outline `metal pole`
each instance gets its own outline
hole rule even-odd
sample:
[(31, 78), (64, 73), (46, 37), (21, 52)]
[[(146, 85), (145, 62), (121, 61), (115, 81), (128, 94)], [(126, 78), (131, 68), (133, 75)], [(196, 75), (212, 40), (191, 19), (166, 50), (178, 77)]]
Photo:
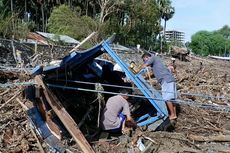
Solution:
[[(156, 100), (163, 101), (165, 100), (151, 97), (141, 96), (139, 95), (125, 94), (113, 92), (98, 90), (88, 89), (72, 87), (57, 85), (51, 84), (47, 84), (48, 87), (64, 89), (73, 90), (84, 91), (88, 92), (101, 93), (117, 95), (124, 95), (126, 96), (140, 98)], [(171, 100), (173, 103), (178, 104), (182, 104), (186, 105), (193, 106), (201, 108), (211, 109), (215, 110), (230, 111), (230, 106), (224, 105), (220, 105), (210, 104), (194, 101), (188, 101), (176, 99), (177, 100)]]

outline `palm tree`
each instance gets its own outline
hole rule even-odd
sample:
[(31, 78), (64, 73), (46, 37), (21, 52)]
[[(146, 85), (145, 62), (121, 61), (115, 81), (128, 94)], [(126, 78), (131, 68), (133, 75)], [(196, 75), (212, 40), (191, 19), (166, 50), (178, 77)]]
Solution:
[[(167, 21), (172, 18), (175, 12), (174, 6), (173, 8), (171, 5), (171, 1), (169, 0), (156, 0), (158, 5), (161, 17), (161, 19), (163, 19), (165, 22), (164, 21), (163, 36), (163, 40), (162, 42), (162, 36), (161, 39), (161, 46), (160, 44), (161, 51), (162, 53), (162, 44), (165, 39), (166, 23)], [(161, 24), (161, 20), (158, 22)]]
[(173, 17), (173, 16), (175, 12), (174, 6), (173, 8), (171, 5), (171, 1), (167, 0), (166, 1), (166, 5), (165, 5), (163, 9), (162, 7), (162, 16), (161, 16), (164, 21), (164, 24), (163, 35), (165, 41), (165, 36), (166, 26), (166, 22)]

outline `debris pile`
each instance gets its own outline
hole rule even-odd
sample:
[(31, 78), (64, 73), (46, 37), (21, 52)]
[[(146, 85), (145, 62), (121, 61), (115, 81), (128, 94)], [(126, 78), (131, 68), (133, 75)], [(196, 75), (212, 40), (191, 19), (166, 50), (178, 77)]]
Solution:
[[(35, 137), (33, 129), (30, 127), (27, 118), (26, 110), (30, 104), (31, 103), (24, 99), (22, 99), (22, 93), (23, 89), (22, 88), (18, 88), (12, 87), (14, 88), (0, 88), (0, 119), (1, 117), (0, 124), (0, 152), (27, 152), (29, 151), (40, 152), (39, 146), (38, 143), (39, 142), (37, 137)], [(2, 83), (11, 83), (14, 81), (25, 80), (26, 78), (22, 79), (23, 75), (18, 74), (20, 73), (10, 72), (2, 72), (2, 70), (0, 74), (1, 82)]]
[(174, 45), (171, 49), (171, 53), (172, 57), (176, 58), (182, 61), (188, 61), (187, 57), (186, 59), (187, 55), (189, 55), (189, 52), (187, 48), (183, 48), (175, 46)]
[[(40, 80), (37, 76), (35, 80), (43, 87), (38, 88), (36, 94), (40, 95), (40, 100), (47, 100), (44, 104), (48, 103), (53, 108), (40, 106), (39, 109), (44, 111), (46, 122), (55, 126), (50, 126), (52, 131), (61, 137), (60, 142), (60, 146), (64, 148), (69, 152), (81, 152), (82, 148), (89, 149), (92, 147), (95, 152), (160, 152), (230, 152), (230, 116), (229, 111), (225, 110), (217, 109), (206, 104), (211, 104), (218, 107), (220, 105), (229, 106), (230, 90), (230, 82), (229, 78), (230, 72), (229, 62), (219, 61), (203, 58), (190, 57), (190, 62), (185, 62), (176, 60), (176, 75), (179, 97), (184, 103), (178, 103), (178, 108), (179, 112), (176, 126), (174, 130), (170, 132), (151, 132), (145, 129), (145, 127), (138, 128), (134, 131), (130, 131), (119, 137), (112, 137), (109, 139), (98, 139), (98, 113), (99, 107), (103, 106), (103, 103), (99, 103), (99, 99), (100, 94), (89, 92), (52, 88), (48, 85), (56, 83), (58, 78), (55, 78), (55, 70), (51, 73), (47, 71), (49, 77)], [(0, 152), (48, 152), (51, 148), (47, 144), (47, 139), (42, 138), (36, 128), (34, 130), (28, 115), (28, 109), (34, 108), (34, 104), (29, 100), (24, 98), (26, 94), (21, 85), (20, 87), (0, 88)], [(1, 84), (22, 82), (25, 81), (30, 81), (31, 77), (20, 72), (6, 72), (0, 71)], [(68, 77), (68, 79), (61, 80), (61, 73), (58, 73), (59, 81), (59, 85), (73, 85), (70, 87), (86, 87), (96, 89), (96, 84), (90, 85), (83, 85), (79, 82), (67, 82), (73, 75), (69, 73), (63, 78)], [(122, 57), (128, 61), (126, 62), (134, 61), (139, 65), (138, 57), (133, 54), (126, 54)], [(77, 71), (86, 74), (87, 79), (94, 79), (90, 74), (90, 67), (95, 65), (89, 65), (85, 68)], [(55, 130), (56, 120), (65, 125), (61, 125), (63, 134)], [(72, 124), (72, 120), (68, 117), (68, 113), (78, 125)], [(171, 59), (168, 57), (163, 57), (166, 63)], [(74, 137), (72, 132), (77, 132), (78, 137)], [(89, 142), (83, 141), (79, 143), (78, 141), (83, 139)], [(200, 104), (204, 104), (200, 109)], [(77, 126), (78, 131), (74, 130)], [(55, 79), (51, 80), (53, 75)], [(89, 143), (90, 147), (86, 148)], [(89, 101), (91, 105), (88, 105)]]

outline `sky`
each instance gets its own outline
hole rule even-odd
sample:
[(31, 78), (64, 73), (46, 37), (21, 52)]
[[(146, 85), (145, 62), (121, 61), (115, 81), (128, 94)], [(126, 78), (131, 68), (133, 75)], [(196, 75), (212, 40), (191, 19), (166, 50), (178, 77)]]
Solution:
[(201, 30), (205, 30), (210, 31), (217, 30), (226, 25), (230, 26), (230, 0), (171, 0), (172, 2), (172, 6), (175, 7), (175, 13), (172, 19), (171, 19), (167, 22), (167, 26), (166, 30), (176, 30), (185, 32), (185, 41), (191, 41), (191, 36), (197, 32)]

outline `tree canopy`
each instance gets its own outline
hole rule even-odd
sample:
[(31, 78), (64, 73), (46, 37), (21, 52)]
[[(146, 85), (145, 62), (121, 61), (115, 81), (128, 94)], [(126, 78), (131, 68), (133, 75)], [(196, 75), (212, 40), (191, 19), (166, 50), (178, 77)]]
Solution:
[[(13, 1), (4, 0), (0, 0), (0, 6), (1, 20), (0, 24), (8, 28), (0, 28), (0, 34), (4, 37), (10, 37), (16, 34), (11, 32), (20, 29), (26, 29), (22, 31), (37, 31), (50, 32), (58, 34), (65, 34), (73, 37), (77, 39), (82, 39), (93, 31), (99, 31), (98, 41), (114, 33), (117, 33), (118, 37), (117, 41), (122, 44), (135, 46), (138, 44), (147, 49), (150, 47), (152, 48), (159, 46), (158, 35), (163, 28), (161, 26), (161, 19), (166, 21), (170, 19), (174, 13), (174, 9), (171, 5), (171, 0), (96, 0), (25, 0), (21, 1), (17, 0)], [(21, 19), (21, 23), (17, 21)], [(8, 27), (12, 28), (9, 31)]]
[(77, 12), (72, 11), (67, 5), (60, 5), (59, 7), (55, 7), (52, 12), (50, 17), (48, 21), (48, 31), (52, 33), (59, 34), (64, 34), (68, 35), (72, 37), (80, 40), (80, 39), (85, 37), (91, 33), (91, 32), (96, 31), (97, 27), (97, 23), (91, 18), (88, 16), (79, 16)]
[(212, 55), (220, 55), (229, 54), (230, 52), (230, 29), (228, 26), (224, 26), (224, 27), (218, 30), (209, 32), (210, 31), (200, 31), (196, 33), (192, 36), (191, 42), (189, 45), (189, 46), (195, 54), (198, 54), (203, 56)]

